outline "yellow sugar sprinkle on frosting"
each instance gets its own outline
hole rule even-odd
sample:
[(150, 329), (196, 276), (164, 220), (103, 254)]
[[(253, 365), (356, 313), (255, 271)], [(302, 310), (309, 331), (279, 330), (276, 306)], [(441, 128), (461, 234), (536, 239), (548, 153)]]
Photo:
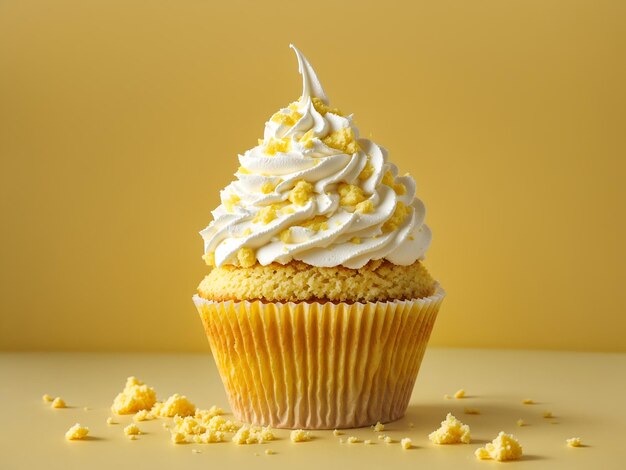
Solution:
[(233, 212), (235, 204), (236, 205), (239, 201), (240, 203), (240, 197), (235, 194), (231, 194), (228, 199), (224, 202), (224, 206), (228, 212)]
[(282, 139), (276, 139), (272, 137), (265, 145), (265, 152), (269, 155), (274, 155), (277, 153), (283, 153), (288, 151), (290, 147), (290, 139), (286, 138)]
[(281, 124), (289, 126), (293, 126), (303, 116), (298, 112), (290, 108), (291, 113), (287, 114), (280, 112), (275, 113), (271, 118), (271, 121)]

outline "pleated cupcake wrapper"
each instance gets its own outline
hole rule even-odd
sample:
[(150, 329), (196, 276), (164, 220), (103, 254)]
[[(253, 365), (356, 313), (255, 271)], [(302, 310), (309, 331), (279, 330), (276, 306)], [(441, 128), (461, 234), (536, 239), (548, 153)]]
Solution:
[(202, 319), (217, 366), (235, 416), (243, 422), (280, 428), (327, 429), (368, 426), (378, 421), (388, 422), (402, 417), (406, 410), (430, 334), (445, 292), (439, 287), (432, 297), (407, 301), (356, 303), (265, 303), (258, 301), (209, 301), (196, 295), (194, 301)]

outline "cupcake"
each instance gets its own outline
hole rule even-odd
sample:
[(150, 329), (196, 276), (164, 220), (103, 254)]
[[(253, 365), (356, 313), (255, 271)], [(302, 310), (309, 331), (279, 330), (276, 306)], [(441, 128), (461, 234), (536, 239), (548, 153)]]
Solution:
[(234, 415), (243, 422), (280, 428), (327, 429), (357, 427), (396, 420), (405, 414), (426, 346), (444, 294), (422, 263), (432, 235), (424, 223), (425, 207), (415, 196), (416, 184), (410, 175), (399, 176), (397, 167), (387, 159), (387, 150), (368, 139), (360, 138), (352, 117), (331, 106), (312, 66), (294, 46), (303, 83), (302, 97), (271, 116), (257, 145), (240, 156), (236, 179), (221, 192), (221, 205), (212, 212), (214, 219), (201, 233), (204, 240), (204, 260), (212, 269), (200, 284), (194, 298)]

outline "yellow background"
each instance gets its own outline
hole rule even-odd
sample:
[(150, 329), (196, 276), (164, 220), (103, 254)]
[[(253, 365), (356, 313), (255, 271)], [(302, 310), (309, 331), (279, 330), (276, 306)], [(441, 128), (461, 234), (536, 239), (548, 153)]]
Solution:
[(301, 82), (289, 43), (294, 42), (312, 61), (334, 105), (354, 114), (362, 133), (390, 149), (390, 158), (415, 176), (434, 238), (426, 263), (448, 292), (431, 341), (434, 345), (626, 351), (625, 169), (626, 1), (536, 1), (342, 2), (322, 0), (311, 2), (73, 0), (44, 1), (7, 0), (0, 2), (0, 202), (3, 214), (0, 235), (0, 349), (127, 350), (209, 350), (190, 297), (204, 274), (201, 231), (238, 165), (236, 155), (254, 145), (268, 116), (300, 95)]

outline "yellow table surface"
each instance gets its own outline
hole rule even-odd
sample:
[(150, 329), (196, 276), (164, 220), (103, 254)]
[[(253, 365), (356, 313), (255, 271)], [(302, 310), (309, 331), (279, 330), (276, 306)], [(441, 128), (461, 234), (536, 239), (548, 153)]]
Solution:
[[(118, 417), (119, 425), (106, 425), (113, 397), (122, 389), (126, 377), (133, 374), (155, 388), (160, 400), (176, 392), (187, 395), (196, 405), (204, 408), (214, 404), (229, 408), (211, 355), (153, 354), (32, 353), (0, 353), (0, 401), (2, 421), (0, 428), (0, 469), (40, 469), (183, 468), (187, 469), (228, 468), (316, 469), (325, 468), (491, 468), (498, 465), (542, 469), (626, 469), (624, 449), (626, 418), (626, 354), (444, 349), (428, 349), (407, 414), (403, 419), (387, 425), (385, 432), (397, 442), (384, 444), (371, 429), (356, 429), (347, 432), (361, 439), (373, 439), (374, 445), (340, 444), (330, 431), (315, 431), (313, 441), (295, 444), (290, 441), (286, 430), (277, 430), (278, 440), (260, 445), (238, 446), (232, 443), (174, 445), (162, 425), (163, 419), (138, 424), (145, 433), (133, 442), (123, 435), (123, 426), (132, 421), (130, 416)], [(476, 448), (495, 437), (500, 430), (517, 435), (526, 454), (521, 461), (504, 464), (490, 461), (479, 461), (472, 455)], [(468, 445), (434, 446), (427, 438), (449, 411), (471, 426), (472, 443)], [(64, 432), (76, 422), (89, 426), (91, 439), (85, 441), (65, 441)], [(44, 393), (64, 398), (69, 407), (65, 409), (52, 409), (40, 399)], [(586, 447), (570, 448), (565, 445), (565, 438), (580, 436)], [(444, 393), (452, 394), (463, 387), (469, 396), (463, 399), (444, 399)], [(402, 437), (411, 437), (415, 448), (403, 451), (398, 442)], [(481, 415), (464, 415), (464, 407), (479, 408)], [(546, 419), (541, 416), (546, 409), (554, 413), (556, 419)], [(538, 404), (522, 405), (523, 398), (533, 398)], [(515, 425), (519, 417), (529, 424), (523, 427)], [(275, 455), (265, 455), (266, 448), (276, 451)]]

